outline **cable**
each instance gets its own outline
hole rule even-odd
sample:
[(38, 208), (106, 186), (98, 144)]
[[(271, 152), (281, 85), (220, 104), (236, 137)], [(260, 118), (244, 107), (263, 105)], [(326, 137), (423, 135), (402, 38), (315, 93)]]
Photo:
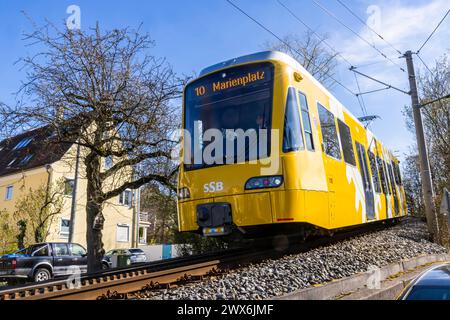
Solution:
[(353, 73), (355, 78), (355, 80), (357, 84), (358, 90), (358, 92), (357, 97), (359, 102), (361, 98), (362, 103), (362, 105), (360, 101), (360, 106), (362, 110), (362, 112), (364, 116), (367, 116), (367, 111), (364, 100), (361, 94), (361, 91), (358, 79), (357, 78), (356, 73)]
[(450, 12), (450, 8), (441, 20), (433, 31), (430, 35), (422, 45), (418, 51), (415, 53), (419, 53), (431, 38), (440, 26)]
[(386, 87), (373, 90), (365, 92), (359, 93), (358, 95), (360, 96), (373, 93), (382, 91), (387, 90), (392, 88), (390, 86), (386, 86)]
[(398, 88), (384, 82), (380, 80), (376, 79), (361, 72), (360, 72), (353, 67), (351, 67), (350, 70), (356, 73), (378, 83), (385, 85), (385, 86), (396, 90), (405, 94), (410, 95), (411, 93)]
[(434, 74), (432, 70), (431, 72), (431, 70), (421, 57), (417, 52), (416, 54), (417, 56), (422, 63), (434, 78)]
[[(301, 52), (294, 48), (288, 43), (265, 26), (247, 13), (237, 5), (230, 0), (225, 0), (232, 6), (239, 11), (258, 25), (277, 39), (282, 43), (295, 52), (304, 57), (306, 56)], [(337, 80), (332, 76), (328, 74), (324, 75), (331, 79), (353, 95), (357, 95), (355, 93), (346, 86)], [(310, 63), (316, 67), (318, 66), (312, 63)]]
[(312, 0), (315, 4), (331, 17), (336, 20), (336, 21), (347, 29), (355, 35), (364, 42), (375, 50), (382, 56), (393, 64), (397, 66), (401, 71), (405, 72), (405, 69), (395, 62), (380, 50), (374, 45), (372, 44), (360, 35), (347, 25), (340, 20), (336, 15), (331, 12), (326, 8), (315, 0)]
[(364, 25), (370, 30), (374, 33), (382, 40), (386, 43), (394, 50), (399, 54), (401, 55), (402, 53), (401, 51), (397, 49), (381, 35), (376, 31), (372, 28), (362, 19), (351, 9), (340, 0), (336, 0), (356, 18)]
[(322, 37), (319, 35), (310, 27), (282, 2), (279, 0), (276, 1), (286, 10), (299, 22), (304, 26), (322, 42), (330, 49), (338, 55), (352, 67), (352, 63), (348, 60), (339, 52), (332, 46)]
[[(300, 18), (286, 5), (280, 0), (276, 1), (287, 11), (299, 22), (309, 30), (322, 42), (334, 52), (338, 55), (346, 62), (350, 65), (348, 66), (355, 68), (352, 63), (333, 47), (323, 38), (319, 35), (305, 22)], [(355, 77), (356, 84), (359, 92), (355, 95), (363, 115), (367, 116), (367, 110), (364, 99), (362, 96), (361, 89), (357, 77), (355, 73), (353, 73)], [(379, 61), (366, 65), (371, 65), (383, 62), (385, 61)]]
[(355, 70), (357, 68), (361, 68), (370, 66), (382, 63), (385, 63), (384, 59), (383, 61), (378, 61), (374, 62), (361, 65), (355, 66), (354, 65)]

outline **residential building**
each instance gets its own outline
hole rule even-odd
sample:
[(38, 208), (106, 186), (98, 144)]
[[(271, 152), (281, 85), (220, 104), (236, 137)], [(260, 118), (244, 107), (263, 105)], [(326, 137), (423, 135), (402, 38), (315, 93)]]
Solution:
[[(73, 227), (73, 241), (86, 246), (86, 194), (87, 182), (84, 176), (84, 168), (83, 161), (79, 161), (79, 167), (76, 175), (76, 169), (77, 152), (78, 144), (56, 143), (56, 137), (48, 127), (42, 127), (0, 142), (0, 212), (5, 209), (12, 217), (16, 209), (17, 201), (31, 191), (43, 185), (63, 185), (63, 204), (61, 213), (54, 217), (49, 226), (47, 241), (68, 241), (71, 224), (71, 212), (73, 209), (75, 220)], [(113, 199), (108, 200), (103, 209), (104, 218), (103, 241), (105, 250), (116, 248), (127, 248), (132, 246), (133, 230), (137, 230), (133, 216), (139, 215), (133, 207), (133, 190), (126, 190), (124, 193)], [(111, 166), (112, 159), (105, 160), (105, 167)], [(75, 193), (77, 199), (72, 199)], [(73, 191), (76, 184), (76, 192)]]

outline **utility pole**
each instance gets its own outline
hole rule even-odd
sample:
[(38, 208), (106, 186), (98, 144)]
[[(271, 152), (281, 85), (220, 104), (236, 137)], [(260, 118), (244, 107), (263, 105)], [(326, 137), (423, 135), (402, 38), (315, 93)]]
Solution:
[(408, 51), (403, 55), (406, 59), (410, 88), (410, 94), (412, 103), (413, 115), (415, 126), (417, 143), (419, 155), (420, 169), (422, 185), (422, 191), (424, 199), (425, 211), (428, 228), (433, 240), (437, 240), (439, 233), (438, 223), (434, 207), (433, 200), (434, 195), (429, 162), (424, 133), (421, 112), (421, 107), (418, 96), (416, 79), (412, 55), (412, 51)]
[(78, 144), (77, 143), (76, 160), (74, 178), (74, 183), (72, 193), (71, 214), (70, 213), (69, 235), (69, 242), (71, 243), (75, 242), (74, 238), (75, 232), (74, 233), (75, 228), (76, 216), (77, 196), (78, 178), (79, 173), (80, 151), (80, 145)]

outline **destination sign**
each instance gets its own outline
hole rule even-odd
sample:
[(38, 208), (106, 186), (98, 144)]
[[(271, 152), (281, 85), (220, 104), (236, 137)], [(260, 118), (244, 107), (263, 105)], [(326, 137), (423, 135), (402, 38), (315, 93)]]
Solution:
[(202, 99), (198, 101), (206, 101), (205, 98), (215, 96), (219, 94), (247, 88), (254, 88), (255, 86), (264, 85), (272, 81), (273, 73), (273, 66), (268, 63), (257, 63), (233, 68), (212, 74), (193, 83), (188, 89), (187, 93), (188, 99)]
[(212, 92), (217, 92), (233, 88), (244, 87), (250, 84), (260, 81), (264, 81), (266, 76), (266, 71), (255, 71), (257, 72), (248, 73), (245, 75), (221, 81), (211, 82), (213, 83), (209, 85), (208, 89), (206, 85), (202, 85), (195, 88), (195, 93), (197, 97), (210, 93), (207, 91), (212, 90)]

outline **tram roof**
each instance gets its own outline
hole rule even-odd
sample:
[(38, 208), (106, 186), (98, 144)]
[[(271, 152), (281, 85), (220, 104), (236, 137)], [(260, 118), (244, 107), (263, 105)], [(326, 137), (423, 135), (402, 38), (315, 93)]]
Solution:
[(290, 66), (294, 69), (299, 70), (302, 74), (309, 78), (312, 82), (324, 92), (338, 104), (344, 110), (349, 114), (359, 123), (363, 126), (359, 120), (339, 102), (339, 100), (332, 94), (312, 75), (296, 60), (288, 54), (278, 51), (263, 51), (255, 53), (238, 57), (218, 63), (203, 69), (200, 74), (200, 77), (213, 72), (229, 67), (242, 64), (249, 63), (253, 61), (272, 60), (280, 61)]
[[(332, 94), (312, 75), (296, 60), (288, 54), (278, 51), (264, 51), (238, 57), (221, 62), (210, 66), (205, 68), (201, 71), (199, 76), (201, 77), (207, 74), (226, 68), (233, 66), (253, 62), (251, 61), (274, 60), (280, 61), (290, 66), (294, 69), (298, 70), (304, 75), (310, 79), (314, 84), (324, 92), (332, 99), (334, 103), (341, 107), (343, 111), (346, 111), (348, 115), (352, 117), (357, 123), (364, 127), (364, 125), (344, 106), (339, 101), (336, 97)], [(378, 141), (380, 141), (370, 130), (366, 128), (366, 130), (372, 134)]]

